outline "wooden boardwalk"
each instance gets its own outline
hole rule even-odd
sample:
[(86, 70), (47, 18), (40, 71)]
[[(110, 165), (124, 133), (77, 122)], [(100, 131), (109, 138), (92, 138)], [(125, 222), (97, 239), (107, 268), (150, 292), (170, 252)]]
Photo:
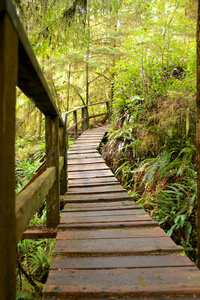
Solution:
[(71, 147), (68, 154), (69, 189), (65, 200), (66, 204), (62, 212), (61, 218), (49, 274), (48, 280), (43, 293), (45, 299), (125, 299), (200, 299), (200, 272), (183, 252), (183, 248), (175, 244), (158, 225), (158, 223), (153, 221), (145, 211), (133, 203), (132, 199), (119, 183), (105, 163), (97, 149), (107, 127), (105, 126), (101, 128), (85, 131)]

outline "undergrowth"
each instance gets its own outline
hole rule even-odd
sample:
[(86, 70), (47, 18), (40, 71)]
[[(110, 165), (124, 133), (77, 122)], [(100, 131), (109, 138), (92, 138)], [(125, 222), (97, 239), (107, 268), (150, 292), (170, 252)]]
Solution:
[[(121, 182), (129, 191), (137, 203), (143, 207), (161, 226), (176, 243), (182, 245), (190, 258), (196, 262), (197, 237), (195, 217), (196, 209), (196, 197), (197, 187), (195, 129), (196, 121), (194, 80), (195, 82), (194, 67), (188, 62), (178, 61), (178, 56), (176, 61), (172, 61), (167, 65), (152, 62), (150, 67), (148, 60), (144, 62), (143, 73), (139, 72), (141, 65), (131, 64), (131, 59), (118, 62), (114, 70), (116, 75), (113, 106), (113, 127), (110, 131), (108, 142), (103, 148), (103, 157)], [(174, 76), (172, 70), (177, 62), (184, 73), (178, 77)], [(159, 74), (155, 72), (159, 69)]]

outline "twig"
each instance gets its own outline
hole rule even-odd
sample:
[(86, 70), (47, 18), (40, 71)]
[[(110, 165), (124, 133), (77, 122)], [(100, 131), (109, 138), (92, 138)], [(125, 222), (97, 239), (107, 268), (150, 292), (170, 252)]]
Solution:
[(25, 271), (20, 262), (18, 258), (18, 265), (19, 269), (24, 275), (29, 282), (35, 289), (37, 293), (41, 296), (42, 296), (42, 293), (40, 289), (37, 285), (33, 280), (31, 276)]

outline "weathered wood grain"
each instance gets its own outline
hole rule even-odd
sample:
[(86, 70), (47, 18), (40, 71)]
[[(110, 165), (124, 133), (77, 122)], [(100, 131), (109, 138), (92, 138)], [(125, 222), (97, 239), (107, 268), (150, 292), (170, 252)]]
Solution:
[(146, 227), (141, 228), (137, 227), (139, 228), (131, 228), (125, 229), (127, 228), (119, 229), (113, 229), (85, 230), (79, 230), (73, 231), (75, 230), (62, 231), (58, 232), (57, 237), (57, 239), (66, 240), (73, 240), (94, 239), (113, 239), (130, 238), (151, 237), (151, 238), (155, 237), (160, 236), (166, 237), (167, 235), (160, 227), (156, 227), (152, 228)]
[(121, 192), (126, 192), (126, 190), (120, 185), (105, 185), (102, 189), (102, 186), (90, 187), (72, 188), (71, 187), (67, 193), (67, 195), (82, 194), (80, 195), (87, 194), (91, 194), (104, 193)]
[(117, 222), (121, 223), (125, 222), (142, 221), (148, 221), (152, 220), (149, 215), (145, 214), (144, 216), (144, 214), (124, 215), (105, 216), (101, 216), (97, 217), (97, 216), (92, 217), (86, 216), (88, 217), (75, 217), (77, 218), (70, 217), (70, 214), (64, 213), (63, 213), (61, 217), (60, 223), (74, 224), (81, 223), (87, 224), (88, 223), (106, 223), (111, 222), (109, 223)]
[(62, 199), (65, 201), (69, 203), (73, 203), (74, 202), (78, 203), (85, 202), (101, 202), (99, 201), (106, 202), (117, 201), (117, 200), (121, 201), (122, 200), (132, 200), (134, 199), (125, 192), (117, 192), (115, 193), (109, 193), (93, 194), (89, 195), (89, 196), (84, 194), (80, 195), (68, 195), (66, 199)]
[(163, 255), (139, 255), (129, 256), (131, 255), (123, 256), (108, 256), (86, 257), (58, 257), (57, 259), (53, 258), (51, 265), (51, 270), (62, 269), (87, 269), (91, 270), (100, 269), (123, 269), (128, 268), (126, 269), (139, 268), (157, 268), (179, 267), (188, 266), (192, 267), (194, 266), (190, 259), (186, 255), (180, 256), (177, 254), (172, 255), (167, 254)]
[(68, 178), (70, 179), (74, 179), (73, 178), (75, 179), (90, 178), (109, 177), (114, 176), (110, 169), (108, 170), (104, 170), (88, 171), (71, 172), (68, 174)]
[(15, 228), (17, 237), (17, 241), (19, 241), (22, 237), (24, 230), (29, 227), (28, 226), (30, 221), (33, 216), (35, 211), (39, 209), (41, 205), (55, 181), (56, 176), (56, 172), (55, 167), (50, 167), (31, 184), (23, 191), (16, 197), (16, 216), (17, 224)]
[(80, 165), (89, 164), (105, 163), (103, 159), (100, 157), (96, 158), (90, 158), (80, 159), (82, 158), (78, 159), (74, 159), (68, 160), (68, 166), (71, 165), (78, 165), (76, 164)]
[(62, 230), (69, 229), (95, 229), (114, 228), (124, 228), (147, 227), (153, 227), (158, 226), (158, 222), (149, 220), (148, 221), (136, 220), (138, 221), (125, 222), (127, 221), (119, 222), (119, 221), (114, 222), (88, 223), (72, 223), (74, 224), (63, 223), (59, 224), (58, 228)]
[[(18, 79), (18, 38), (14, 27), (5, 11), (0, 13), (0, 140), (1, 144), (0, 149), (0, 189), (1, 193), (0, 208), (0, 291), (1, 299), (15, 299), (16, 273), (16, 231), (15, 200), (15, 134), (15, 122), (16, 118), (15, 114), (16, 92), (16, 87)], [(5, 1), (1, 1), (1, 5), (6, 4)]]
[(183, 250), (182, 246), (177, 246), (172, 240), (167, 237), (147, 237), (143, 238), (129, 238), (111, 239), (107, 238), (103, 239), (73, 240), (57, 240), (56, 244), (53, 250), (53, 253), (66, 254), (71, 254), (75, 255), (80, 254), (132, 254), (160, 252), (162, 253), (167, 252), (182, 252)]
[(51, 270), (49, 276), (49, 286), (44, 289), (44, 296), (48, 291), (48, 295), (56, 296), (60, 293), (63, 295), (74, 295), (86, 294), (103, 296), (108, 295), (130, 295), (134, 294), (135, 297), (142, 295), (143, 296), (160, 296), (164, 295), (166, 296), (184, 294), (188, 295), (196, 293), (199, 294), (200, 282), (200, 273), (196, 267), (169, 267), (166, 272), (166, 268), (142, 268), (137, 270), (133, 269), (97, 270), (75, 270), (71, 271), (66, 270), (60, 271), (54, 270), (56, 271)]
[(68, 168), (68, 172), (82, 171), (86, 171), (101, 170), (110, 170), (108, 166), (104, 163), (100, 163), (96, 164), (97, 163), (93, 164), (89, 164), (87, 165), (85, 164), (81, 165), (83, 164), (77, 165), (69, 165)]
[(113, 175), (111, 176), (106, 177), (92, 178), (78, 178), (80, 179), (73, 178), (69, 180), (69, 185), (70, 187), (89, 186), (95, 186), (102, 185), (102, 186), (110, 184), (119, 184), (119, 182)]

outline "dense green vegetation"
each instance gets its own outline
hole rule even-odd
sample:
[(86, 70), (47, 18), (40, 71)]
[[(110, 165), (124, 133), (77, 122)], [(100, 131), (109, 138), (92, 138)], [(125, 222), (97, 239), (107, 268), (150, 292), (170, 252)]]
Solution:
[[(60, 112), (85, 104), (113, 99), (113, 127), (103, 155), (123, 184), (127, 187), (137, 203), (143, 206), (177, 243), (183, 245), (189, 256), (196, 262), (196, 241), (197, 237), (195, 220), (196, 204), (196, 137), (195, 133), (196, 113), (195, 103), (196, 85), (196, 1), (188, 0), (157, 0), (133, 1), (127, 0), (63, 1), (15, 0), (19, 16), (28, 34), (32, 47), (36, 54)], [(45, 148), (44, 135), (44, 118), (31, 101), (18, 90), (17, 96), (16, 177), (17, 175), (16, 192), (20, 190), (32, 176), (34, 172), (44, 159)], [(52, 241), (43, 240), (38, 242), (28, 241), (20, 242), (18, 246), (19, 261), (26, 271), (35, 279), (43, 282), (49, 263)], [(44, 224), (45, 212), (41, 215), (36, 215), (31, 224)]]
[(143, 14), (143, 26), (136, 28), (123, 46), (127, 56), (117, 61), (113, 70), (115, 74), (113, 112), (113, 128), (108, 144), (104, 149), (104, 156), (124, 185), (129, 188), (136, 201), (144, 207), (161, 225), (174, 240), (183, 246), (190, 257), (196, 261), (196, 224), (195, 220), (196, 206), (196, 192), (197, 188), (195, 128), (196, 122), (195, 100), (196, 88), (196, 51), (194, 13), (184, 0), (176, 3), (168, 1), (157, 1), (150, 5)]

